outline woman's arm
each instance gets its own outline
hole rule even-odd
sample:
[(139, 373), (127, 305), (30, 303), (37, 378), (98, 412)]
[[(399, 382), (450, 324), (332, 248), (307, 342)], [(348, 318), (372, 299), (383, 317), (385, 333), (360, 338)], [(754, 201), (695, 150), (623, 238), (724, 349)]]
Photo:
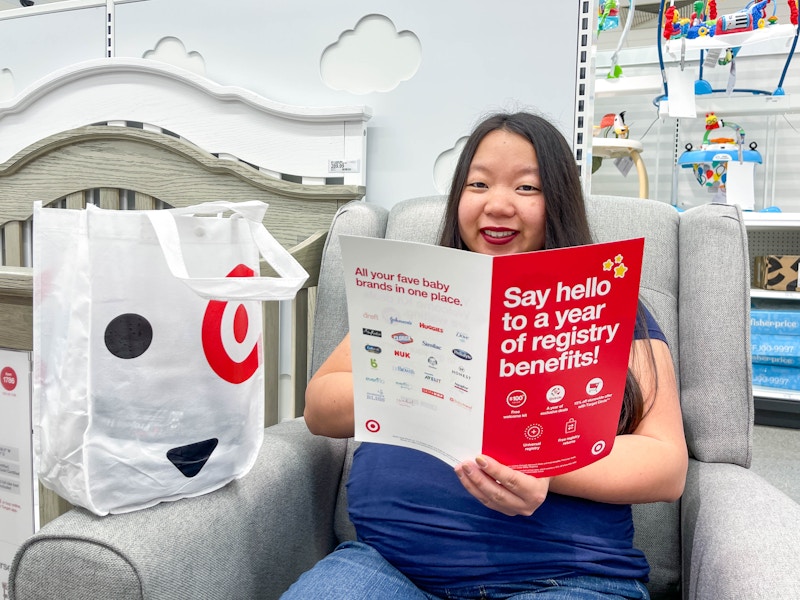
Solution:
[(633, 343), (639, 346), (632, 355), (630, 364), (642, 390), (645, 401), (645, 416), (633, 434), (617, 436), (611, 453), (597, 462), (567, 474), (551, 479), (550, 489), (555, 492), (609, 503), (642, 503), (660, 501), (675, 501), (683, 492), (688, 464), (688, 457), (674, 370), (668, 346), (660, 340), (651, 340), (652, 360), (646, 346), (647, 340), (638, 340)]
[(354, 433), (354, 395), (350, 339), (349, 333), (333, 351), (312, 377), (306, 388), (304, 418), (309, 429), (313, 434), (341, 438), (352, 437)]
[(651, 340), (652, 358), (646, 346), (647, 340), (636, 340), (632, 351), (630, 364), (645, 399), (645, 416), (633, 434), (617, 436), (611, 453), (595, 463), (561, 476), (540, 479), (520, 473), (488, 457), (482, 456), (457, 466), (456, 472), (465, 488), (484, 504), (506, 514), (531, 515), (543, 501), (548, 491), (609, 503), (640, 503), (677, 500), (682, 493), (685, 483), (688, 461), (675, 374), (668, 346), (660, 340)]

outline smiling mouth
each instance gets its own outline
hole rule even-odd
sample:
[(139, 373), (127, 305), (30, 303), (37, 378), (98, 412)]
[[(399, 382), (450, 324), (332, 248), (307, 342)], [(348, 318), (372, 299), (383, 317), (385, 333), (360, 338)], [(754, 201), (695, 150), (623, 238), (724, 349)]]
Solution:
[(513, 230), (500, 230), (482, 229), (481, 232), (484, 237), (489, 243), (498, 244), (506, 243), (516, 236), (518, 232)]

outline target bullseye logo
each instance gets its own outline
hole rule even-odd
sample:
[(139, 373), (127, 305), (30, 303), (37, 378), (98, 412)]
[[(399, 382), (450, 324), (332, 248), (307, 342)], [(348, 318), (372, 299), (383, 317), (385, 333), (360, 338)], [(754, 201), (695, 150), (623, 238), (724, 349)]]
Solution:
[(601, 440), (597, 442), (592, 446), (591, 451), (593, 455), (597, 455), (601, 454), (604, 450), (606, 446), (606, 443), (602, 440)]
[[(235, 301), (210, 300), (204, 315), (201, 334), (203, 350), (209, 365), (216, 374), (224, 380), (234, 384), (242, 383), (254, 375), (260, 366), (261, 329), (250, 325), (259, 321), (250, 318), (247, 304)], [(239, 264), (226, 276), (231, 277), (253, 277), (256, 273), (247, 266)], [(256, 311), (260, 305), (256, 303), (249, 303)]]
[(369, 433), (375, 433), (379, 432), (381, 427), (378, 421), (370, 419), (365, 422), (365, 427)]

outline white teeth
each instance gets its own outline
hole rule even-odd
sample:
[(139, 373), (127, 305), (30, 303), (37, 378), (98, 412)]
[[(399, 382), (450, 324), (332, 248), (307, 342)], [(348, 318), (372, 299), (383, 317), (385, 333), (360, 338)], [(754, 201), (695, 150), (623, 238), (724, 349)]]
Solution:
[(498, 238), (503, 238), (512, 236), (516, 232), (510, 231), (499, 231), (486, 230), (482, 231), (489, 237)]

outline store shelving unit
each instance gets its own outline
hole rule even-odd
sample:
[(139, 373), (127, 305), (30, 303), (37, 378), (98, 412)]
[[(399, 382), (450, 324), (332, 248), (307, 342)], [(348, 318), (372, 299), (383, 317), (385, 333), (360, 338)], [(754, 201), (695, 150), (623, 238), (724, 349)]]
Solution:
[[(774, 90), (744, 90), (744, 94), (717, 93), (702, 79), (702, 66), (695, 87), (695, 103), (697, 116), (712, 112), (732, 116), (763, 116), (767, 121), (767, 127), (771, 140), (765, 162), (767, 170), (767, 182), (775, 180), (775, 129), (777, 116), (800, 112), (800, 99), (785, 94), (782, 86), (798, 40), (798, 27), (790, 24), (779, 24), (749, 31), (688, 39), (684, 38), (668, 40), (662, 49), (659, 42), (659, 60), (664, 82), (664, 95), (660, 100), (658, 108), (660, 117), (670, 116), (667, 80), (662, 50), (675, 59), (683, 60), (699, 51), (702, 63), (703, 52), (793, 39), (783, 71), (779, 75)], [(748, 234), (749, 253), (752, 267), (754, 257), (763, 255), (800, 254), (800, 213), (760, 212), (745, 212), (745, 222)], [(769, 425), (800, 427), (800, 392), (759, 386), (753, 386), (756, 411), (756, 422)], [(794, 303), (800, 308), (800, 292), (785, 292), (751, 289), (751, 297), (769, 298)], [(764, 207), (772, 206), (776, 191), (765, 183), (760, 204)], [(662, 20), (659, 16), (658, 30), (661, 35)]]
[[(748, 248), (751, 261), (756, 256), (776, 254), (800, 254), (800, 213), (746, 212), (744, 218), (748, 234)], [(756, 412), (756, 422), (765, 425), (800, 427), (800, 392), (791, 390), (759, 386), (754, 386), (753, 390)], [(750, 297), (780, 300), (795, 304), (800, 310), (800, 292), (763, 290), (752, 288)]]

